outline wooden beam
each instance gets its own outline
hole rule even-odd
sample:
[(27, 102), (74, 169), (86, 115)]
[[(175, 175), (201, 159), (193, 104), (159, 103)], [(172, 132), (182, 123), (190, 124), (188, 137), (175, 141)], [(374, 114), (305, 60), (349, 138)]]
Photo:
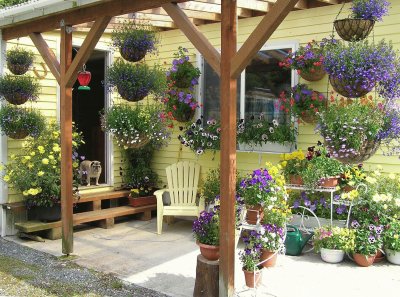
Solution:
[[(128, 13), (159, 7), (166, 3), (170, 3), (172, 0), (151, 0), (143, 1), (121, 0), (112, 0), (110, 1), (106, 1), (98, 2), (94, 4), (86, 6), (81, 6), (58, 13), (44, 16), (43, 17), (8, 25), (2, 28), (2, 36), (4, 40), (8, 40), (21, 37), (26, 36), (34, 32), (46, 32), (61, 28), (60, 21), (63, 20), (65, 24), (74, 25), (89, 22), (104, 16), (109, 16), (122, 15)], [(172, 2), (184, 2), (188, 0), (175, 0)]]
[[(186, 9), (184, 11), (186, 15), (190, 18), (196, 17), (197, 18), (212, 21), (219, 21), (221, 20), (220, 13), (216, 13), (201, 11), (197, 11)], [(166, 16), (169, 20), (170, 18), (165, 10), (161, 8), (157, 8), (155, 9), (140, 11), (139, 13), (134, 13), (135, 17), (138, 14), (138, 15), (145, 14), (143, 15), (158, 16)]]
[(275, 5), (271, 8), (270, 12), (264, 17), (255, 29), (247, 39), (243, 45), (237, 53), (232, 61), (232, 65), (231, 74), (232, 78), (236, 78), (244, 69), (259, 50), (265, 43), (281, 23), (288, 14), (294, 7), (298, 0), (278, 0)]
[(106, 16), (96, 19), (96, 20), (81, 46), (66, 74), (66, 86), (72, 87), (76, 80), (78, 74), (78, 70), (82, 68), (83, 64), (87, 61), (96, 45), (98, 41), (101, 37), (108, 24), (111, 19), (111, 16)]
[(71, 64), (72, 60), (72, 27), (66, 26), (61, 28), (60, 67), (60, 119), (61, 141), (61, 200), (62, 222), (62, 252), (68, 255), (73, 252), (73, 186), (72, 151), (72, 88), (67, 86), (66, 75), (67, 71)]
[(44, 39), (42, 35), (39, 33), (31, 33), (29, 36), (41, 55), (44, 61), (59, 84), (60, 84), (60, 64), (57, 59), (54, 53), (49, 47), (47, 43)]
[(164, 10), (168, 13), (175, 23), (204, 57), (217, 74), (220, 74), (220, 66), (221, 56), (211, 43), (208, 40), (196, 27), (188, 18), (184, 13), (178, 6), (177, 4), (168, 3), (163, 5)]
[(237, 83), (236, 79), (231, 77), (231, 63), (232, 59), (236, 53), (237, 39), (237, 12), (236, 1), (228, 0), (222, 0), (221, 46), (221, 81), (220, 93), (221, 127), (221, 153), (220, 176), (221, 184), (220, 191), (221, 195), (220, 208), (220, 251), (221, 249), (220, 258), (219, 296), (228, 297), (234, 296), (234, 282), (235, 260), (235, 206), (236, 184), (236, 100)]

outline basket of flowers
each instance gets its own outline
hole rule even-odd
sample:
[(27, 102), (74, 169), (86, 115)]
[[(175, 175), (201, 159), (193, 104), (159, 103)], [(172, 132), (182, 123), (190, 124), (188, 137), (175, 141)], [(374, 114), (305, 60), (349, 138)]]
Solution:
[(171, 112), (174, 118), (179, 122), (187, 122), (191, 120), (195, 114), (196, 110), (200, 106), (197, 101), (192, 92), (185, 92), (185, 91), (173, 88), (170, 88), (166, 93), (162, 101), (165, 105), (167, 112)]
[(7, 74), (0, 78), (0, 96), (10, 103), (16, 105), (21, 105), (29, 100), (34, 101), (38, 98), (39, 90), (39, 85), (33, 77), (29, 76), (13, 76)]
[(175, 58), (172, 63), (172, 67), (167, 73), (167, 79), (173, 83), (175, 87), (182, 88), (188, 88), (198, 84), (198, 79), (201, 73), (199, 69), (192, 64), (189, 60), (188, 51), (186, 48), (178, 47), (178, 53), (174, 54)]
[(12, 73), (16, 75), (22, 75), (26, 73), (29, 69), (33, 62), (34, 57), (34, 53), (31, 51), (19, 47), (15, 47), (7, 51), (6, 54), (7, 67), (11, 72)]

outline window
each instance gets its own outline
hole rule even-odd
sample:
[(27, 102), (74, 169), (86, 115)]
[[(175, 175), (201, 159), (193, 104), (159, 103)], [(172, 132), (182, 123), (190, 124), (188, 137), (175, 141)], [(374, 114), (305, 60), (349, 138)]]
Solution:
[[(280, 125), (289, 125), (293, 119), (284, 112), (280, 110), (279, 96), (282, 91), (290, 92), (290, 88), (294, 85), (297, 78), (292, 71), (283, 69), (279, 66), (279, 62), (286, 58), (289, 52), (295, 50), (295, 44), (291, 43), (283, 46), (264, 46), (255, 56), (238, 79), (237, 98), (237, 117), (246, 121), (255, 117), (261, 117), (271, 125), (278, 123)], [(200, 87), (200, 96), (203, 106), (202, 114), (206, 120), (211, 118), (220, 119), (220, 84), (219, 77), (207, 63), (203, 58), (202, 75)], [(291, 151), (295, 148), (292, 144), (278, 145), (272, 143), (268, 143), (261, 146), (257, 145), (251, 147), (243, 145), (239, 145), (239, 150), (250, 151), (281, 152)]]

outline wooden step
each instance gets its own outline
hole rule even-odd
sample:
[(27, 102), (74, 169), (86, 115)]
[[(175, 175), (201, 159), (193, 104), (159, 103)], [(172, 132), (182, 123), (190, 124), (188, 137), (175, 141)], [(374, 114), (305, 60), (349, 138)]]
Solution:
[[(104, 209), (86, 212), (79, 213), (73, 215), (73, 226), (78, 225), (84, 223), (102, 220), (123, 216), (141, 213), (157, 209), (156, 208), (156, 205), (146, 205), (148, 206), (135, 207), (127, 206), (123, 206)], [(30, 221), (15, 223), (15, 227), (19, 230), (27, 233), (40, 231), (50, 229), (61, 227), (61, 221), (52, 222)]]
[(79, 203), (95, 201), (111, 199), (123, 198), (129, 196), (130, 192), (129, 190), (119, 190), (117, 191), (112, 191), (93, 193), (83, 194), (82, 193), (80, 199), (76, 202)]

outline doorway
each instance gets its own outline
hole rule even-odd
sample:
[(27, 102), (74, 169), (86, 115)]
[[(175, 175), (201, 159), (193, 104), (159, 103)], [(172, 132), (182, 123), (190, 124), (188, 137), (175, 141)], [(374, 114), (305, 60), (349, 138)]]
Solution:
[[(105, 107), (107, 98), (104, 86), (105, 70), (107, 58), (107, 52), (98, 50), (94, 50), (86, 64), (86, 70), (91, 72), (91, 80), (89, 84), (90, 90), (79, 90), (78, 88), (80, 85), (77, 79), (74, 85), (72, 94), (73, 112), (73, 120), (78, 130), (82, 132), (85, 144), (81, 145), (78, 151), (79, 155), (84, 156), (86, 160), (101, 162), (102, 171), (99, 180), (99, 184), (106, 184), (110, 182), (107, 178), (107, 173), (110, 165), (107, 161), (107, 144), (105, 132), (101, 130), (100, 113)], [(74, 48), (72, 57), (76, 55), (78, 48)]]

